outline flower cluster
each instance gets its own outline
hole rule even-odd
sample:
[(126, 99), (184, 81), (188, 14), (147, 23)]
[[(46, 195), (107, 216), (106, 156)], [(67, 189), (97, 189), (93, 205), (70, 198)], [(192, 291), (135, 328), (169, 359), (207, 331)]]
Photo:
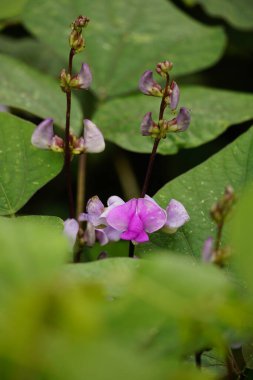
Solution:
[[(83, 133), (82, 137), (78, 138), (73, 134), (70, 135), (70, 150), (72, 154), (79, 154), (84, 152), (91, 153), (98, 153), (103, 151), (105, 147), (105, 144), (103, 136), (101, 132), (94, 123), (87, 119), (84, 119), (83, 122), (84, 126)], [(41, 149), (50, 149), (56, 152), (63, 152), (65, 145), (63, 139), (54, 133), (53, 123), (53, 119), (48, 118), (41, 122), (35, 129), (32, 135), (31, 141), (34, 146)]]
[[(87, 245), (92, 246), (97, 239), (102, 246), (106, 244), (110, 241), (117, 241), (120, 239), (129, 240), (136, 244), (149, 241), (149, 234), (162, 229), (169, 233), (174, 233), (189, 220), (189, 216), (183, 205), (179, 202), (173, 199), (169, 203), (166, 209), (161, 208), (152, 198), (147, 195), (143, 198), (134, 198), (125, 203), (119, 196), (113, 196), (108, 199), (106, 208), (97, 196), (92, 197), (87, 203), (86, 213), (82, 213), (79, 217), (79, 221), (87, 221), (87, 226), (84, 235), (84, 239)], [(65, 223), (65, 233), (73, 244), (73, 235), (77, 236), (78, 228), (78, 222), (73, 219), (68, 219)]]
[[(150, 96), (162, 97), (162, 115), (166, 107), (169, 107), (172, 113), (175, 113), (179, 102), (180, 95), (180, 91), (177, 84), (173, 79), (170, 84), (169, 77), (169, 71), (172, 69), (173, 65), (170, 61), (163, 61), (165, 62), (158, 63), (156, 67), (156, 72), (164, 78), (166, 78), (166, 85), (164, 89), (153, 79), (153, 72), (149, 70), (144, 72), (139, 82), (139, 89), (144, 94)], [(184, 107), (181, 107), (176, 117), (174, 117), (170, 120), (164, 120), (163, 117), (156, 123), (153, 121), (151, 112), (146, 113), (141, 124), (141, 132), (143, 136), (149, 136), (160, 139), (166, 137), (168, 132), (184, 132), (189, 126), (191, 117), (188, 109)]]

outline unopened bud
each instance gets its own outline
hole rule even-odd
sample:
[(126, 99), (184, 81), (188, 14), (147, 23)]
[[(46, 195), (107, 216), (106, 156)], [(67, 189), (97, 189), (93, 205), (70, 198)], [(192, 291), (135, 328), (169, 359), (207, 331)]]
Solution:
[(82, 32), (76, 31), (78, 30), (73, 29), (70, 34), (69, 40), (69, 44), (72, 49), (77, 53), (81, 52), (85, 47), (85, 41), (81, 33)]
[(77, 29), (86, 27), (88, 24), (90, 20), (88, 17), (84, 16), (80, 16), (82, 15), (78, 16), (74, 22), (73, 21), (72, 27), (73, 29)]
[(156, 72), (163, 77), (166, 77), (168, 72), (173, 68), (173, 63), (169, 61), (163, 61), (165, 62), (161, 62), (157, 64), (156, 68)]
[(70, 74), (67, 73), (65, 69), (62, 69), (60, 75), (60, 86), (63, 92), (69, 92), (70, 90), (70, 86), (71, 78)]

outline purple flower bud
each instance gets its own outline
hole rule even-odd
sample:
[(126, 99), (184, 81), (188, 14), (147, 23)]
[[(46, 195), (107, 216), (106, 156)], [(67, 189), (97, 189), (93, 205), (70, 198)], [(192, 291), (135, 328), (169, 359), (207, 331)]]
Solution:
[(166, 220), (166, 212), (162, 209), (154, 202), (153, 202), (148, 199), (142, 198), (136, 199), (134, 198), (122, 205), (120, 205), (112, 209), (108, 214), (106, 218), (108, 224), (115, 229), (121, 233), (120, 237), (124, 240), (131, 240), (136, 243), (147, 242), (149, 238), (147, 233), (151, 233), (161, 228), (164, 224)]
[(212, 237), (208, 237), (204, 243), (204, 244), (202, 252), (202, 261), (206, 262), (210, 262), (212, 261), (213, 251), (213, 247), (214, 241)]
[(141, 125), (141, 134), (144, 136), (150, 136), (151, 134), (151, 129), (156, 125), (153, 120), (152, 118), (152, 114), (153, 113), (149, 112), (148, 113), (147, 112), (143, 118)]
[(105, 148), (105, 144), (103, 136), (101, 132), (98, 128), (94, 123), (87, 119), (84, 119), (83, 124), (84, 122), (84, 136), (83, 134), (84, 141), (85, 151), (89, 153), (97, 153), (102, 152)]
[(139, 87), (140, 91), (146, 95), (157, 96), (162, 96), (162, 89), (160, 85), (153, 79), (153, 72), (149, 70), (148, 70), (144, 72), (139, 82)]
[(81, 213), (79, 217), (79, 221), (86, 221), (91, 223), (95, 227), (105, 223), (103, 222), (105, 222), (104, 218), (101, 218), (101, 214), (102, 214), (104, 210), (104, 206), (98, 196), (93, 196), (93, 197), (89, 199), (86, 209), (87, 213)]
[(178, 228), (184, 225), (190, 218), (185, 208), (180, 202), (173, 199), (169, 202), (169, 203), (166, 209), (167, 216), (167, 220), (164, 227), (167, 232), (172, 233), (176, 232)]
[(64, 223), (64, 230), (63, 232), (67, 237), (69, 241), (71, 247), (73, 247), (75, 243), (79, 229), (79, 225), (77, 221), (74, 219), (67, 219)]
[(182, 132), (186, 130), (189, 126), (191, 119), (190, 113), (188, 109), (184, 107), (180, 108), (179, 112), (176, 118), (177, 125), (178, 127), (177, 131)]
[(37, 147), (38, 148), (45, 149), (49, 149), (51, 148), (52, 140), (54, 135), (53, 124), (53, 119), (49, 118), (41, 122), (35, 129), (32, 135), (31, 141), (33, 145)]
[(81, 69), (76, 79), (78, 80), (78, 88), (83, 89), (88, 89), (91, 84), (92, 80), (92, 75), (88, 64), (84, 63), (83, 63), (81, 67)]
[(171, 89), (170, 98), (170, 106), (171, 110), (175, 110), (177, 107), (179, 102), (180, 92), (179, 88), (176, 82), (174, 81), (172, 81), (170, 88)]

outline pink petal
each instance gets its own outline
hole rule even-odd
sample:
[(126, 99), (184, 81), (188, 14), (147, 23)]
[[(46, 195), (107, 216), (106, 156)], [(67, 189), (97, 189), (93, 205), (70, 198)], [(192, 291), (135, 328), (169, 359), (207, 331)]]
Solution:
[(202, 261), (207, 262), (211, 262), (212, 260), (213, 249), (214, 241), (212, 237), (208, 237), (210, 238), (207, 238), (204, 244), (202, 252)]
[(189, 215), (184, 207), (180, 202), (173, 199), (169, 202), (169, 203), (166, 209), (167, 215), (167, 217), (166, 226), (172, 229), (176, 229), (180, 227), (186, 223), (190, 218)]
[(86, 152), (93, 153), (97, 153), (102, 152), (105, 148), (105, 144), (103, 136), (101, 132), (94, 123), (87, 119), (83, 120), (84, 126), (84, 142), (86, 150)]
[(172, 81), (171, 86), (172, 94), (171, 92), (170, 99), (170, 107), (173, 111), (174, 110), (177, 108), (179, 102), (180, 92), (179, 88), (176, 82), (174, 81)]
[(122, 232), (127, 230), (130, 221), (133, 217), (136, 211), (137, 199), (134, 198), (127, 202), (112, 209), (111, 209), (106, 218), (107, 222), (109, 225), (117, 230)]
[(191, 119), (191, 117), (190, 113), (188, 109), (184, 107), (182, 107), (179, 112), (176, 118), (177, 125), (178, 127), (178, 131), (181, 132), (185, 131), (189, 127)]
[(152, 119), (152, 112), (149, 112), (144, 115), (141, 125), (141, 134), (144, 136), (150, 136), (151, 134), (151, 132), (150, 131), (154, 123)]
[(49, 118), (41, 122), (35, 129), (32, 135), (31, 141), (33, 145), (39, 148), (44, 149), (50, 149), (52, 143), (53, 135), (54, 137), (53, 123), (53, 119)]
[(144, 230), (149, 233), (151, 233), (158, 230), (163, 227), (167, 219), (166, 212), (152, 200), (152, 201), (146, 198), (138, 198), (137, 212), (144, 225)]

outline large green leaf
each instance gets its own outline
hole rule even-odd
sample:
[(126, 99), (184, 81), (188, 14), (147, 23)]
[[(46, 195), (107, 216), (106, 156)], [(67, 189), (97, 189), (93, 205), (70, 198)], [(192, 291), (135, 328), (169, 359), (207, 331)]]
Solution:
[(225, 186), (230, 185), (234, 188), (237, 195), (239, 195), (245, 185), (253, 181), (253, 127), (248, 132), (244, 134), (231, 144), (205, 162), (167, 184), (156, 194), (155, 198), (161, 206), (166, 207), (168, 201), (172, 198), (179, 200), (184, 204), (190, 216), (190, 221), (175, 234), (171, 235), (161, 232), (155, 233), (151, 238), (151, 242), (148, 244), (139, 245), (138, 252), (151, 252), (157, 246), (164, 248), (170, 249), (194, 256), (199, 256), (206, 238), (210, 236), (215, 236), (215, 226), (211, 221), (209, 215), (209, 211), (214, 202), (223, 194)]
[(19, 16), (28, 0), (1, 0), (0, 9), (0, 18), (3, 19)]
[[(67, 37), (69, 33), (69, 24), (80, 14), (86, 14), (91, 20), (90, 24), (85, 32), (87, 40), (87, 49), (85, 53), (94, 73), (93, 89), (102, 97), (113, 95), (137, 88), (140, 75), (147, 69), (152, 69), (156, 63), (162, 60), (169, 59), (173, 61), (177, 70), (178, 74), (190, 73), (212, 65), (220, 58), (225, 44), (225, 36), (223, 30), (219, 27), (207, 27), (196, 22), (181, 12), (170, 2), (163, 0), (139, 0), (121, 1), (109, 0), (105, 2), (101, 0), (94, 1), (82, 0), (59, 0), (54, 2), (46, 0), (39, 4), (30, 0), (24, 12), (24, 21), (27, 28), (40, 39), (51, 46), (60, 54), (66, 58), (68, 54), (68, 46)], [(77, 58), (79, 64), (83, 57), (82, 53)]]
[[(184, 148), (195, 147), (213, 139), (220, 134), (228, 127), (233, 124), (239, 123), (253, 118), (253, 112), (252, 108), (253, 96), (250, 94), (207, 88), (199, 86), (187, 86), (181, 88), (181, 96), (180, 105), (184, 106), (190, 109), (192, 118), (190, 127), (185, 133), (171, 134), (165, 140), (161, 141), (158, 151), (162, 154), (167, 154), (176, 153), (179, 148)], [(159, 109), (160, 99), (139, 94), (126, 97), (118, 98), (102, 103), (94, 117), (95, 122), (99, 125), (104, 134), (105, 138), (115, 143), (128, 150), (139, 152), (151, 152), (153, 143), (152, 139), (140, 135), (140, 125), (145, 112), (152, 111), (153, 120), (157, 120)]]
[[(1, 85), (0, 88), (0, 104), (2, 104), (17, 108), (31, 113), (42, 118), (52, 117), (59, 126), (64, 127), (65, 123), (65, 116), (66, 102), (65, 95), (61, 90), (58, 83), (51, 78), (33, 69), (21, 62), (1, 54), (0, 57)], [(71, 126), (75, 131), (79, 131), (81, 127), (81, 121), (82, 115), (80, 106), (77, 100), (73, 98), (72, 107), (73, 105), (72, 111)]]
[(239, 29), (253, 29), (253, 20), (252, 16), (253, 12), (253, 2), (250, 0), (207, 0), (209, 1), (203, 0), (184, 0), (185, 3), (191, 6), (197, 3), (201, 5), (211, 16), (224, 18), (225, 20), (233, 26)]
[(61, 154), (57, 154), (50, 151), (41, 150), (32, 146), (31, 141), (31, 136), (34, 129), (35, 125), (7, 113), (0, 113), (0, 205), (0, 215), (12, 214), (19, 210), (29, 199), (34, 193), (60, 172), (63, 162), (63, 158)]

